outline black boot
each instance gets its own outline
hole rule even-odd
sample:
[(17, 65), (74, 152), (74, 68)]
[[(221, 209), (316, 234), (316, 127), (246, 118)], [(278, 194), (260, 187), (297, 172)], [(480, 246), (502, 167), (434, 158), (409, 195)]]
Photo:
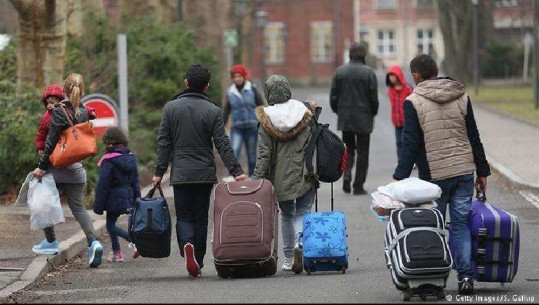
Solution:
[(343, 191), (346, 193), (351, 193), (351, 185), (350, 181), (343, 181)]

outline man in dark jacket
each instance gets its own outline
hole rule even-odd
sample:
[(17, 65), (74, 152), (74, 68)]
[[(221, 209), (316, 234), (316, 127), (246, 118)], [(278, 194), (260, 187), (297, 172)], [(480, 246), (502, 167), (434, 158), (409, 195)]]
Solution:
[(207, 69), (199, 65), (193, 65), (187, 69), (185, 83), (186, 89), (165, 105), (159, 129), (157, 148), (157, 160), (153, 185), (159, 184), (171, 160), (170, 183), (173, 187), (177, 221), (176, 223), (177, 237), (181, 255), (186, 258), (186, 265), (189, 275), (196, 277), (200, 274), (206, 249), (209, 204), (212, 187), (217, 181), (215, 159), (213, 153), (214, 144), (227, 168), (236, 181), (242, 181), (247, 178), (235, 157), (228, 137), (225, 132), (222, 115), (219, 107), (211, 102), (209, 96), (205, 93), (209, 87), (210, 74)]
[(436, 201), (438, 208), (444, 217), (448, 204), (449, 206), (453, 243), (458, 280), (458, 294), (473, 294), (473, 282), (471, 236), (467, 223), (474, 190), (474, 171), (478, 174), (475, 184), (478, 189), (486, 192), (487, 178), (490, 174), (490, 168), (486, 158), (474, 117), (472, 105), (464, 89), (464, 85), (448, 78), (438, 78), (438, 69), (436, 63), (430, 56), (424, 54), (416, 57), (411, 61), (410, 66), (414, 80), (417, 86), (404, 102), (404, 127), (402, 139), (403, 143), (402, 152), (393, 176), (396, 181), (410, 176), (414, 163), (417, 164), (419, 178), (432, 182), (441, 187), (442, 196)]
[(374, 118), (378, 112), (379, 104), (378, 97), (377, 80), (376, 76), (370, 67), (366, 66), (365, 61), (367, 50), (365, 46), (356, 43), (351, 46), (349, 53), (350, 62), (338, 68), (333, 76), (330, 97), (330, 104), (332, 109), (338, 116), (338, 128), (343, 134), (342, 138), (350, 153), (343, 179), (343, 190), (347, 193), (351, 193), (352, 169), (354, 165), (355, 152), (357, 149), (357, 156), (356, 173), (353, 185), (355, 194), (366, 194), (364, 187), (368, 169), (370, 134), (373, 130)]

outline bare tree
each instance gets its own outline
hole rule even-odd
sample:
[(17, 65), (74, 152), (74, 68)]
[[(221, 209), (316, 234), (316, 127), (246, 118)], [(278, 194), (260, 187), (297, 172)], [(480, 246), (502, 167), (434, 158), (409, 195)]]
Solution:
[[(448, 75), (462, 82), (468, 82), (472, 79), (473, 51), (472, 37), (473, 31), (473, 5), (471, 0), (451, 1), (453, 0), (438, 0), (438, 4), (440, 20), (440, 27), (442, 32), (446, 55), (443, 67)], [(487, 40), (491, 35), (493, 27), (493, 19), (492, 14), (494, 1), (490, 1), (478, 0), (478, 35), (479, 39), (478, 43), (479, 53), (484, 53), (484, 48)]]
[(66, 24), (65, 1), (46, 0), (42, 1), (28, 0), (9, 0), (18, 13), (19, 28), (18, 33), (17, 56), (17, 82), (19, 86), (23, 83), (29, 83), (40, 89), (44, 88), (48, 84), (61, 82), (63, 78), (66, 41)]

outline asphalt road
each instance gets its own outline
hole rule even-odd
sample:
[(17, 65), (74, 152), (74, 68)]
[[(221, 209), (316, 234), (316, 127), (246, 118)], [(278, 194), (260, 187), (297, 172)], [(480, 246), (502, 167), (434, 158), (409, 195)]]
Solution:
[[(392, 303), (401, 301), (401, 293), (395, 289), (384, 263), (383, 250), (383, 240), (385, 224), (377, 221), (369, 211), (370, 195), (356, 196), (342, 193), (340, 182), (335, 184), (335, 207), (347, 214), (349, 238), (349, 268), (345, 274), (334, 272), (323, 272), (295, 275), (279, 270), (282, 263), (282, 249), (280, 253), (279, 269), (276, 275), (266, 278), (222, 280), (218, 277), (213, 267), (211, 253), (211, 232), (208, 241), (208, 252), (202, 277), (193, 279), (188, 277), (173, 234), (173, 254), (167, 259), (129, 258), (125, 262), (113, 264), (105, 262), (99, 269), (88, 269), (85, 262), (86, 256), (61, 267), (62, 271), (51, 273), (41, 281), (12, 296), (7, 302), (44, 303), (277, 303)], [(506, 302), (539, 303), (539, 266), (537, 258), (539, 245), (539, 210), (524, 199), (522, 194), (529, 192), (539, 195), (538, 191), (516, 187), (495, 173), (489, 180), (488, 198), (490, 202), (518, 216), (521, 236), (520, 264), (518, 274), (514, 282), (503, 286), (498, 283), (476, 283), (476, 295), (468, 299), (456, 294), (456, 274), (452, 271), (447, 286), (448, 300), (455, 302)], [(365, 187), (370, 193), (381, 185), (389, 183), (396, 163), (396, 153), (393, 127), (390, 120), (389, 106), (385, 96), (380, 95), (381, 107), (371, 139), (370, 163), (369, 172)], [(294, 92), (294, 99), (312, 98), (324, 107), (320, 120), (336, 128), (336, 117), (329, 108), (327, 89), (303, 89)], [(330, 185), (324, 185), (319, 191), (319, 203), (322, 210), (329, 209), (330, 195)], [(122, 243), (122, 248), (129, 253), (126, 243)], [(169, 198), (169, 204), (173, 207), (173, 199)], [(111, 249), (107, 240), (104, 247)], [(167, 189), (168, 197), (172, 193)]]

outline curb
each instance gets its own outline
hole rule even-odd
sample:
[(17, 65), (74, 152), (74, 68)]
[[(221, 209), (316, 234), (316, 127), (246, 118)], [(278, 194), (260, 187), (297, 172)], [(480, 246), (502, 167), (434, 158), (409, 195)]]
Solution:
[[(4, 288), (0, 292), (0, 298), (7, 297), (15, 292), (23, 289), (49, 272), (54, 269), (54, 267), (62, 264), (74, 257), (82, 251), (87, 248), (87, 243), (86, 236), (82, 230), (80, 231), (66, 240), (60, 243), (60, 252), (53, 256), (40, 256), (36, 257), (23, 273), (18, 280)], [(106, 220), (100, 219), (93, 222), (94, 229), (99, 239), (106, 233)]]
[(512, 183), (517, 184), (521, 186), (539, 189), (539, 184), (535, 184), (527, 182), (507, 167), (498, 162), (487, 154), (486, 156), (487, 160), (492, 167), (501, 174), (512, 182)]
[[(35, 258), (22, 274), (17, 281), (0, 290), (0, 298), (4, 298), (9, 296), (13, 293), (22, 290), (42, 277), (55, 268), (54, 266), (58, 266), (73, 258), (82, 251), (87, 248), (87, 244), (86, 235), (82, 229), (66, 240), (60, 242), (60, 249), (59, 253), (53, 256), (44, 256), (42, 255)], [(94, 229), (98, 238), (100, 238), (107, 233), (106, 226), (106, 219), (98, 219), (93, 222)], [(170, 179), (169, 173), (169, 169), (161, 181), (161, 185), (168, 183)], [(141, 195), (144, 196), (152, 188), (151, 184), (141, 189)]]

